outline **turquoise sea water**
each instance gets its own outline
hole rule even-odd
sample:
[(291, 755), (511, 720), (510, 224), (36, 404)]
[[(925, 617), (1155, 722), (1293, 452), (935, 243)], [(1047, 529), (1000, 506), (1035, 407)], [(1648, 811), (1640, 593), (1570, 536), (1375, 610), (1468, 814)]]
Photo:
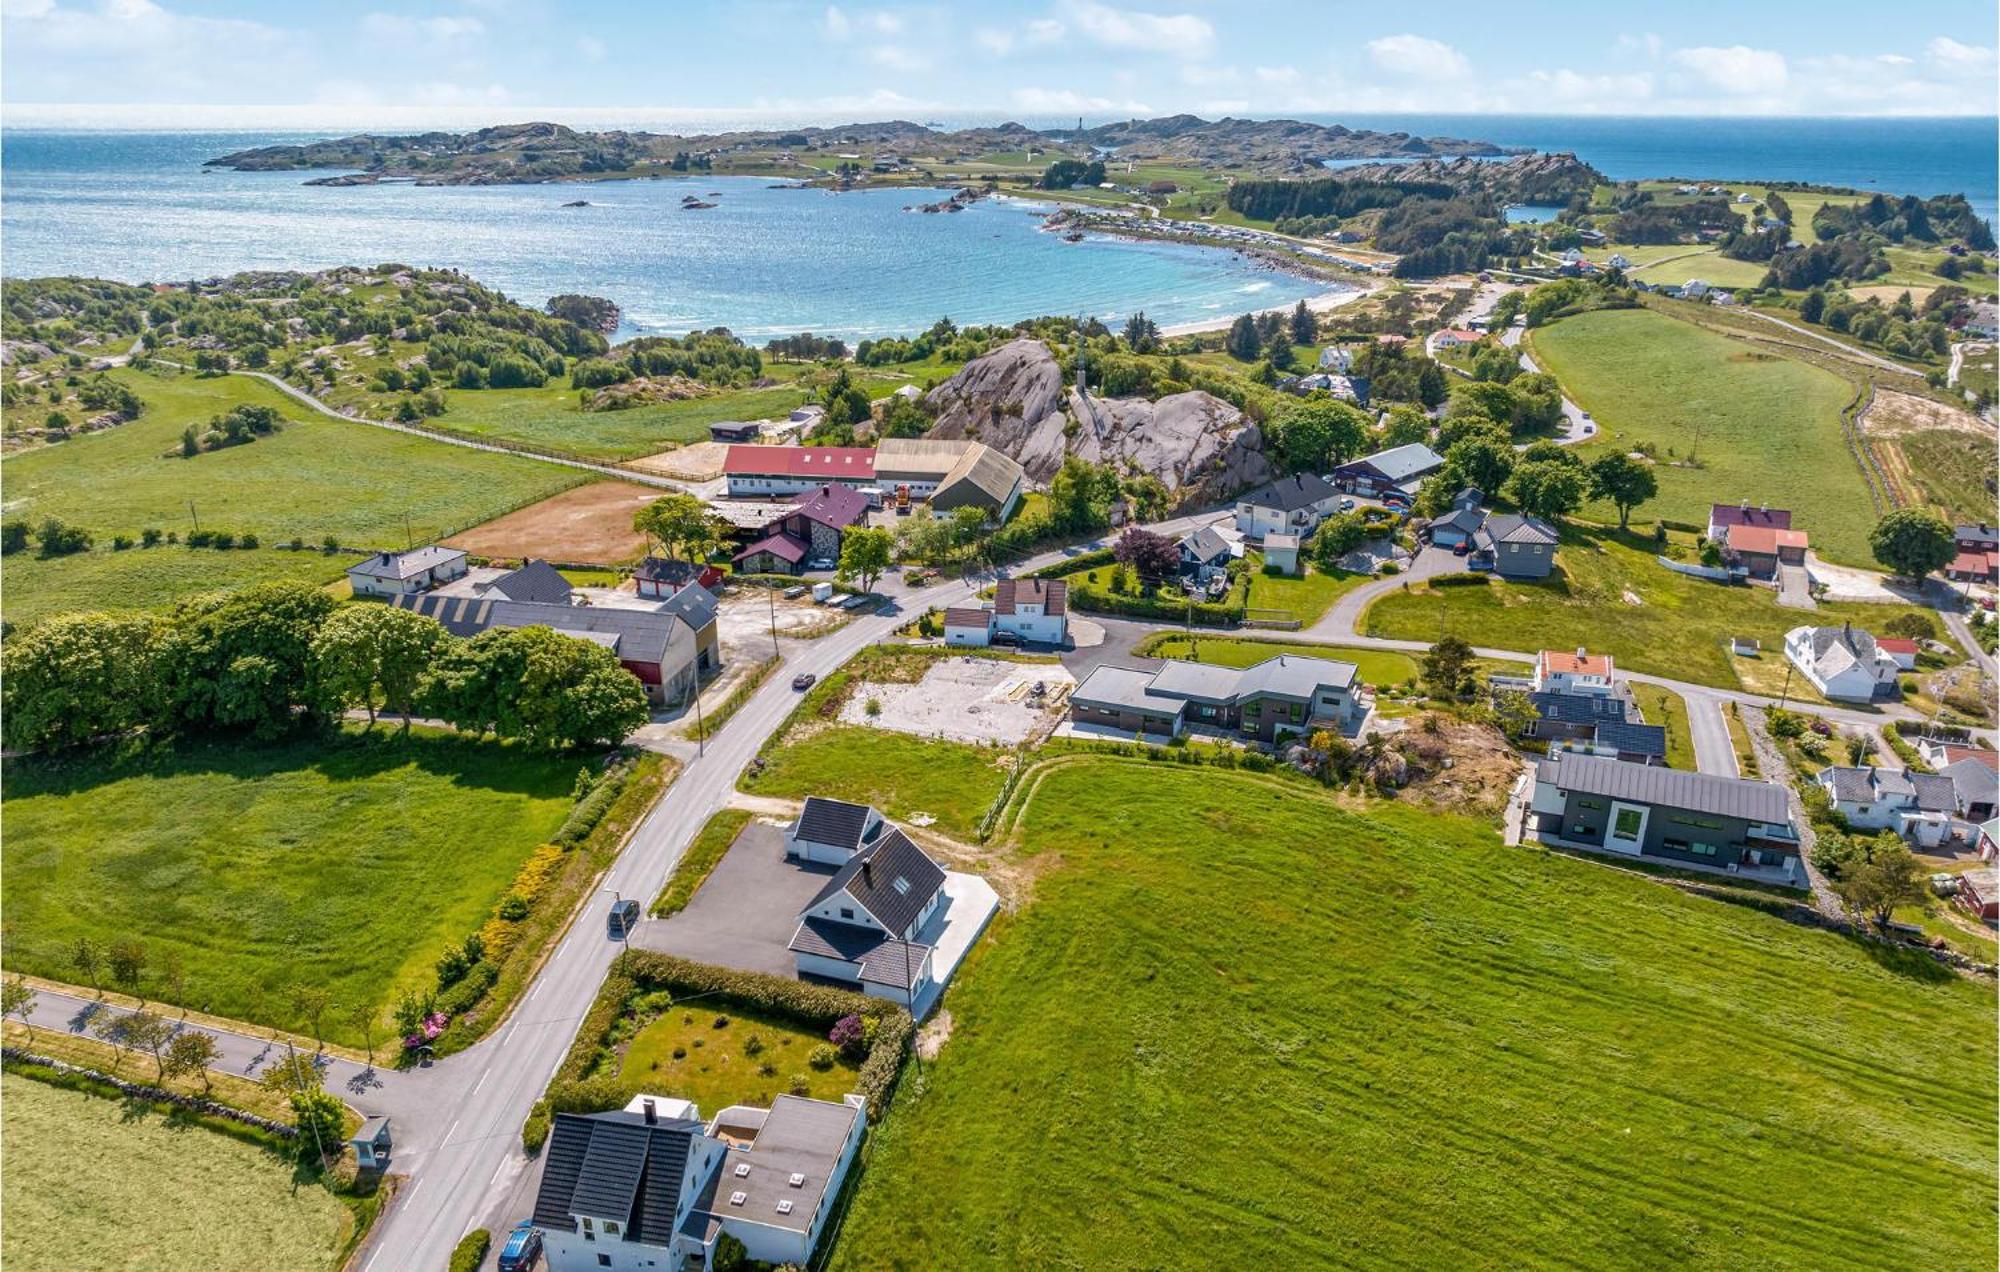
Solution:
[[(890, 189), (842, 195), (781, 188), (754, 177), (489, 188), (306, 187), (304, 174), (204, 171), (201, 161), (233, 150), (336, 133), (8, 129), (0, 138), (0, 265), (10, 277), (83, 272), (132, 281), (186, 280), (248, 269), (297, 269), (386, 261), (460, 268), (530, 304), (565, 290), (608, 296), (623, 307), (629, 334), (723, 325), (755, 339), (804, 330), (857, 338), (915, 331), (945, 314), (960, 322), (1007, 322), (1043, 313), (1084, 313), (1115, 323), (1138, 307), (1165, 326), (1288, 303), (1321, 287), (1225, 251), (1094, 238), (1073, 245), (1040, 230), (1035, 206), (992, 200), (955, 215), (904, 212), (942, 192)], [(1615, 180), (1643, 177), (1798, 180), (1899, 193), (1963, 192), (1989, 220), (1996, 212), (1995, 119), (1707, 119), (1400, 115), (1340, 117), (1347, 125), (1478, 138), (1513, 146), (1573, 151)], [(666, 118), (635, 118), (629, 126), (684, 132), (690, 125)], [(714, 210), (681, 211), (682, 196), (713, 193)], [(764, 127), (831, 122), (773, 116)], [(996, 121), (949, 116), (948, 128)], [(1032, 126), (1060, 126), (1068, 120), (1025, 119)], [(578, 197), (592, 207), (561, 208)]]
[[(303, 269), (384, 262), (455, 267), (532, 305), (562, 291), (608, 296), (623, 308), (627, 335), (723, 326), (757, 340), (805, 330), (853, 339), (914, 332), (947, 315), (961, 323), (1009, 322), (1043, 314), (1088, 313), (1114, 325), (1138, 307), (1163, 326), (1281, 305), (1329, 289), (1230, 251), (1095, 238), (1072, 244), (1039, 228), (1044, 207), (1011, 200), (985, 200), (960, 213), (927, 215), (902, 209), (945, 197), (947, 190), (893, 189), (836, 194), (741, 177), (493, 187), (305, 186), (312, 173), (240, 173), (201, 169), (206, 158), (287, 138), (274, 134), (7, 132), (0, 237), (6, 275), (94, 274), (129, 281), (172, 281), (258, 269)], [(684, 211), (680, 200), (693, 193), (718, 206)]]

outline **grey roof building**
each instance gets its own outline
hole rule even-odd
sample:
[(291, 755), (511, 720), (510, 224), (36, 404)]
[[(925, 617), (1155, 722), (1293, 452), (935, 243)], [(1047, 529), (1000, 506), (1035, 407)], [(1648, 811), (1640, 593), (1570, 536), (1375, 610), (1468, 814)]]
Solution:
[(491, 581), (484, 588), (485, 594), (508, 600), (549, 604), (568, 604), (573, 596), (573, 587), (564, 576), (546, 561), (537, 559), (525, 562), (522, 566)]
[(1777, 784), (1630, 763), (1598, 755), (1558, 751), (1537, 762), (1525, 825), (1539, 839), (1613, 855), (1647, 858), (1795, 886), (1805, 886), (1798, 833), (1792, 824), (1788, 792)]
[(1543, 578), (1552, 572), (1559, 536), (1555, 529), (1538, 518), (1516, 514), (1497, 514), (1487, 518), (1472, 536), (1474, 565), (1482, 565), (1507, 578)]
[[(946, 877), (944, 870), (898, 828), (886, 826), (874, 817), (876, 835), (869, 840), (870, 820), (864, 816), (858, 836), (864, 841), (802, 910), (790, 946), (798, 973), (856, 983), (860, 989), (912, 1006), (924, 993), (932, 977), (932, 945), (915, 938), (942, 902)], [(818, 833), (844, 834), (854, 826), (849, 807), (815, 809), (816, 819), (839, 822)]]
[(1153, 673), (1106, 664), (1095, 668), (1070, 695), (1072, 723), (1100, 726), (1127, 732), (1176, 736), (1189, 725), (1236, 731), (1269, 742), (1321, 728), (1351, 729), (1365, 716), (1355, 664), (1284, 653), (1243, 669), (1187, 661), (1170, 661)]

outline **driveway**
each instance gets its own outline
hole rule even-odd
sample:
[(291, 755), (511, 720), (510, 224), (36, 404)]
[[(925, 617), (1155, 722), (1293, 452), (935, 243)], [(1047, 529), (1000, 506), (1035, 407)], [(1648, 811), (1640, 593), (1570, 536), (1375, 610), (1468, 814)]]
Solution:
[(1368, 604), (1378, 597), (1403, 588), (1407, 583), (1467, 569), (1466, 559), (1456, 556), (1448, 549), (1426, 545), (1402, 572), (1365, 583), (1340, 596), (1316, 624), (1301, 634), (1308, 639), (1341, 640), (1355, 635), (1359, 621)]
[(716, 965), (786, 977), (794, 975), (795, 963), (788, 947), (798, 923), (798, 914), (836, 871), (833, 866), (788, 862), (784, 855), (784, 830), (763, 820), (753, 820), (741, 833), (684, 910), (668, 919), (645, 919), (633, 933), (632, 942), (637, 947)]
[(1808, 610), (1817, 608), (1817, 603), (1811, 594), (1809, 576), (1804, 566), (1786, 564), (1778, 567), (1778, 592), (1777, 603), (1782, 606)]
[(1688, 712), (1691, 740), (1699, 772), (1730, 777), (1740, 776), (1733, 742), (1729, 734), (1725, 717), (1723, 700), (1715, 696), (1691, 691), (1683, 691), (1683, 699)]

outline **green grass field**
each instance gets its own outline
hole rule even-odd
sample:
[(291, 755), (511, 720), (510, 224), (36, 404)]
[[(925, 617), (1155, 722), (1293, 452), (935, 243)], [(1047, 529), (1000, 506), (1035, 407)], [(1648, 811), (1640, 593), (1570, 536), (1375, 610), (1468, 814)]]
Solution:
[(808, 731), (767, 756), (764, 772), (743, 777), (740, 788), (755, 794), (797, 798), (820, 795), (874, 805), (892, 819), (904, 820), (919, 812), (934, 815), (939, 832), (958, 838), (970, 838), (1004, 785), (1007, 751), (914, 737), (908, 734), (859, 726), (831, 726)]
[(1888, 443), (1901, 449), (1907, 459), (1910, 476), (1920, 486), (1925, 500), (1955, 522), (1990, 522), (1995, 507), (1992, 486), (1995, 466), (1992, 439), (1959, 429), (1927, 429), (1896, 436)]
[[(581, 475), (549, 464), (479, 452), (376, 428), (315, 417), (268, 386), (239, 376), (201, 378), (121, 370), (113, 373), (147, 400), (149, 411), (132, 423), (0, 461), (7, 515), (35, 522), (52, 515), (91, 530), (97, 541), (92, 553), (48, 562), (20, 552), (5, 560), (6, 616), (15, 622), (64, 609), (142, 607), (163, 604), (182, 594), (279, 577), (335, 580), (352, 559), (270, 552), (272, 545), (298, 537), (317, 545), (328, 534), (353, 547), (402, 547), (408, 535), (421, 543), (471, 526), (578, 483)], [(281, 431), (250, 443), (185, 459), (177, 451), (182, 430), (241, 404), (272, 405), (287, 419)], [(265, 546), (259, 550), (186, 552), (176, 547), (113, 553), (112, 534), (136, 536), (148, 526), (188, 534), (198, 518), (203, 528), (257, 533)]]
[(1294, 781), (1093, 756), (1063, 762), (1033, 785), (1015, 854), (1036, 876), (1032, 898), (981, 938), (947, 995), (952, 1037), (879, 1130), (830, 1265), (837, 1269), (1303, 1267), (1986, 1267), (1994, 1264), (1995, 1009), (1989, 984), (1589, 862), (1501, 845), (1491, 825), (1374, 801), (1358, 809)]
[(1339, 572), (1328, 574), (1309, 566), (1301, 577), (1262, 574), (1262, 555), (1253, 553), (1250, 557), (1253, 569), (1247, 602), (1251, 609), (1287, 611), (1297, 618), (1301, 625), (1309, 627), (1320, 618), (1339, 596), (1369, 581), (1370, 575)]
[(1691, 771), (1697, 768), (1687, 707), (1681, 695), (1662, 686), (1628, 682), (1634, 698), (1647, 723), (1665, 726), (1666, 732), (1666, 762), (1669, 767)]
[[(738, 1103), (766, 1106), (777, 1096), (789, 1092), (793, 1077), (805, 1076), (811, 1098), (836, 1102), (855, 1086), (856, 1067), (839, 1060), (826, 1070), (814, 1070), (807, 1059), (814, 1048), (827, 1041), (826, 1036), (792, 1022), (729, 1003), (706, 1002), (672, 1007), (637, 1031), (625, 1049), (614, 1074), (627, 1095), (660, 1092), (695, 1101), (706, 1116)], [(749, 1041), (757, 1039), (754, 1056)]]
[(188, 1006), (223, 1016), (304, 1031), (288, 992), (297, 983), (325, 988), (338, 1006), (324, 1021), (328, 1039), (361, 1046), (361, 1032), (347, 1017), (364, 1004), (386, 1010), (400, 987), (429, 983), (436, 955), (480, 926), (532, 849), (549, 838), (566, 816), (579, 759), (431, 732), (363, 734), (351, 728), (340, 735), (269, 744), (219, 743), (154, 748), (117, 758), (98, 752), (57, 760), (12, 760), (4, 768), (6, 837), (0, 851), (7, 879), (8, 968), (74, 983), (84, 979), (68, 958), (77, 938), (142, 940), (153, 974), (148, 993), (167, 994), (157, 978), (172, 955), (184, 961)]
[(1134, 652), (1142, 656), (1175, 659), (1185, 659), (1232, 667), (1247, 667), (1282, 654), (1335, 659), (1355, 663), (1360, 680), (1369, 685), (1399, 684), (1418, 675), (1417, 659), (1396, 651), (1270, 640), (1227, 638), (1164, 633), (1146, 639)]
[(713, 815), (683, 852), (671, 875), (652, 905), (650, 912), (659, 917), (667, 917), (685, 908), (695, 893), (749, 822), (752, 813), (742, 809), (721, 809)]
[(0, 1258), (12, 1272), (65, 1272), (82, 1269), (196, 1266), (221, 1272), (255, 1272), (271, 1268), (332, 1268), (352, 1219), (347, 1208), (322, 1185), (294, 1183), (292, 1167), (263, 1148), (202, 1127), (173, 1126), (155, 1114), (130, 1115), (122, 1104), (10, 1074), (0, 1079), (8, 1162), (0, 1187), (7, 1216)]
[[(1795, 527), (1809, 532), (1815, 549), (1830, 560), (1871, 566), (1867, 537), (1875, 518), (1864, 480), (1844, 441), (1839, 413), (1855, 396), (1850, 384), (1830, 372), (1767, 352), (1651, 310), (1596, 311), (1558, 321), (1530, 336), (1533, 354), (1601, 425), (1600, 438), (1577, 448), (1586, 458), (1647, 443), (1657, 446), (1659, 495), (1636, 514), (1705, 525), (1711, 503), (1748, 500), (1793, 509)], [(1672, 466), (1668, 449), (1683, 459), (1693, 450), (1700, 468)], [(1609, 507), (1592, 505), (1585, 514), (1599, 520), (1616, 519)]]
[(1650, 538), (1588, 527), (1567, 528), (1554, 575), (1537, 582), (1490, 581), (1489, 585), (1435, 589), (1421, 585), (1388, 594), (1371, 603), (1360, 624), (1369, 637), (1437, 640), (1442, 607), (1445, 629), (1476, 646), (1529, 652), (1587, 646), (1594, 651), (1612, 653), (1622, 668), (1723, 688), (1753, 688), (1739, 682), (1728, 653), (1727, 640), (1738, 635), (1756, 637), (1766, 649), (1781, 649), (1784, 632), (1804, 623), (1837, 624), (1846, 620), (1873, 631), (1910, 608), (1893, 605), (1827, 602), (1811, 613), (1778, 607), (1773, 590), (1712, 583), (1671, 572), (1654, 561)]

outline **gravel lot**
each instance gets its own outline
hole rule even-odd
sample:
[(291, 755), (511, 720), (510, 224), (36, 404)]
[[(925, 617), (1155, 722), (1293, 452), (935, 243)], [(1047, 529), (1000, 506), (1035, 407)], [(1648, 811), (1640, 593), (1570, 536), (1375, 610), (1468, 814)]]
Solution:
[[(841, 710), (844, 722), (969, 743), (1018, 744), (1059, 718), (1075, 679), (1058, 664), (1026, 664), (986, 658), (964, 657), (938, 661), (916, 684), (858, 684)], [(1030, 700), (1030, 686), (1039, 681), (1049, 688), (1040, 704)], [(867, 714), (870, 700), (879, 704), (879, 715)]]

